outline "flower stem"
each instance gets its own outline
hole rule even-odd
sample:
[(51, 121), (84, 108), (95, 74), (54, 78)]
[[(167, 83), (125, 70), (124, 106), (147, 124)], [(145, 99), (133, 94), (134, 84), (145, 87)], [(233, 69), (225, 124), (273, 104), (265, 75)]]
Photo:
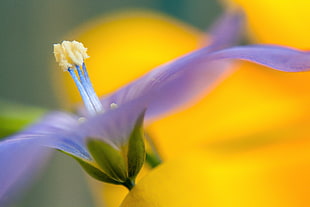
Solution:
[(129, 191), (135, 186), (135, 179), (131, 179), (129, 178), (123, 183), (121, 184), (126, 187)]

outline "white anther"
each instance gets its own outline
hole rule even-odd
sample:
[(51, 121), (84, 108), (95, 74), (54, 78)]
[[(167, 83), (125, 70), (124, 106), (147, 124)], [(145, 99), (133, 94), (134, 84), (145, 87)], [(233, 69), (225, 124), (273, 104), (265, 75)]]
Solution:
[(65, 71), (69, 68), (73, 68), (76, 66), (74, 65), (82, 66), (84, 59), (88, 58), (89, 57), (87, 54), (87, 50), (82, 43), (75, 41), (64, 41), (60, 44), (54, 44), (54, 53), (56, 61), (57, 62), (58, 62), (61, 68)]

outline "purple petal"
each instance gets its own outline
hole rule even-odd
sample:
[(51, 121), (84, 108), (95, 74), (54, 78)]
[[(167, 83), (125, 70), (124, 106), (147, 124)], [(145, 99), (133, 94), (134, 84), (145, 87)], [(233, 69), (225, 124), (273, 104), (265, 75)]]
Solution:
[(162, 114), (168, 111), (179, 107), (209, 90), (228, 72), (226, 59), (233, 59), (246, 60), (267, 66), (281, 71), (292, 72), (309, 71), (310, 67), (310, 53), (279, 46), (255, 45), (253, 46), (243, 46), (226, 49), (210, 53), (208, 48), (201, 49), (187, 55), (172, 62), (155, 69), (141, 78), (116, 92), (102, 101), (106, 109), (112, 102), (120, 105), (127, 104), (133, 101), (141, 103), (147, 107), (146, 120)]
[(214, 63), (206, 61), (207, 58), (210, 53), (208, 47), (198, 50), (172, 62), (161, 66), (155, 69), (141, 78), (102, 100), (103, 105), (106, 109), (109, 108), (110, 104), (115, 103), (121, 106), (129, 103), (133, 101), (137, 103), (143, 103), (144, 106), (147, 106), (146, 117), (147, 120), (181, 106), (190, 101), (195, 99), (208, 91), (222, 79), (230, 71), (227, 66), (228, 62), (224, 61)]
[(211, 43), (209, 46), (210, 50), (216, 50), (231, 46), (239, 42), (244, 25), (244, 13), (240, 10), (234, 10), (236, 11), (231, 11), (225, 14), (217, 20), (213, 26), (209, 30), (208, 34), (208, 38), (211, 39)]
[[(54, 112), (46, 116), (40, 121), (38, 123), (31, 126), (25, 130), (20, 133), (6, 139), (7, 140), (13, 140), (21, 143), (22, 142), (32, 143), (34, 145), (38, 145), (56, 149), (60, 150), (75, 156), (81, 158), (90, 160), (91, 159), (84, 145), (82, 137), (77, 133), (79, 126), (78, 117), (70, 114), (59, 112)], [(1, 141), (0, 144), (1, 147)]]
[(116, 147), (120, 147), (127, 142), (130, 134), (133, 129), (137, 119), (144, 111), (146, 107), (143, 102), (137, 102), (133, 101), (115, 109), (109, 110), (102, 114), (100, 114), (94, 117), (90, 117), (87, 121), (81, 124), (79, 128), (79, 133), (85, 138), (93, 138), (100, 139)]
[(25, 142), (19, 143), (12, 141), (7, 141), (0, 144), (0, 166), (2, 166), (0, 173), (0, 206), (4, 206), (15, 200), (20, 191), (31, 181), (44, 165), (50, 154), (50, 150), (45, 149), (40, 146)]
[(306, 51), (306, 52), (293, 49), (286, 47), (277, 46), (273, 45), (250, 45), (248, 46), (240, 46), (222, 50), (214, 53), (208, 57), (209, 61), (213, 60), (234, 59), (244, 60), (256, 63), (278, 70), (288, 72), (302, 72), (310, 70), (310, 52)]

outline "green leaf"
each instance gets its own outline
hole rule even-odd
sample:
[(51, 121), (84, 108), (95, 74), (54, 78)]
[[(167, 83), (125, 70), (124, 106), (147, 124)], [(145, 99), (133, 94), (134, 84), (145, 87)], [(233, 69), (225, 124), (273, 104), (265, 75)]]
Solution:
[(0, 139), (3, 137), (8, 136), (19, 131), (36, 120), (40, 117), (45, 113), (46, 113), (46, 110), (42, 109), (43, 108), (32, 107), (14, 103), (12, 102), (0, 100)]
[(97, 163), (106, 174), (112, 178), (120, 182), (125, 182), (127, 178), (127, 171), (124, 158), (121, 154), (120, 150), (115, 149), (114, 147), (100, 140), (94, 139), (89, 139), (87, 143), (88, 148), (91, 154)]
[(133, 130), (130, 136), (128, 146), (127, 163), (128, 161), (128, 177), (131, 178), (135, 178), (141, 169), (144, 163), (146, 154), (145, 149), (144, 138), (143, 123), (145, 112), (145, 110), (138, 118), (136, 122)]

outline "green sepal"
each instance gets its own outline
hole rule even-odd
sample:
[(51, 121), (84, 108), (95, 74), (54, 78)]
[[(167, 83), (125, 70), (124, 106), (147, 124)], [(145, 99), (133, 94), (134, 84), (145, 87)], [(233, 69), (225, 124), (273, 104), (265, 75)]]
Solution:
[(162, 160), (160, 154), (154, 141), (153, 140), (152, 136), (148, 133), (145, 132), (145, 137), (146, 153), (146, 157), (145, 162), (150, 166), (148, 167), (154, 168), (161, 164), (162, 162)]
[(143, 122), (145, 113), (145, 111), (143, 111), (137, 120), (129, 138), (128, 147), (127, 159), (128, 169), (128, 176), (130, 179), (135, 178), (141, 169), (144, 163), (146, 155), (144, 140)]
[(120, 150), (115, 149), (114, 147), (109, 144), (108, 144), (101, 140), (95, 139), (89, 139), (87, 143), (87, 146), (92, 156), (100, 167), (108, 176), (117, 181), (122, 183), (126, 181), (127, 179), (127, 171), (125, 161), (122, 155)]
[(75, 159), (81, 166), (86, 172), (88, 174), (92, 177), (100, 181), (113, 184), (121, 185), (123, 184), (119, 182), (110, 177), (105, 173), (101, 170), (94, 166), (88, 161), (82, 159), (66, 152), (61, 150), (57, 150)]
[(159, 156), (153, 153), (146, 153), (146, 162), (151, 168), (155, 168), (162, 163), (161, 159), (158, 157)]
[(84, 160), (74, 157), (79, 163), (86, 172), (92, 177), (100, 181), (108, 183), (121, 185), (122, 183), (119, 182), (113, 179), (103, 172), (94, 166), (89, 163), (84, 161)]

